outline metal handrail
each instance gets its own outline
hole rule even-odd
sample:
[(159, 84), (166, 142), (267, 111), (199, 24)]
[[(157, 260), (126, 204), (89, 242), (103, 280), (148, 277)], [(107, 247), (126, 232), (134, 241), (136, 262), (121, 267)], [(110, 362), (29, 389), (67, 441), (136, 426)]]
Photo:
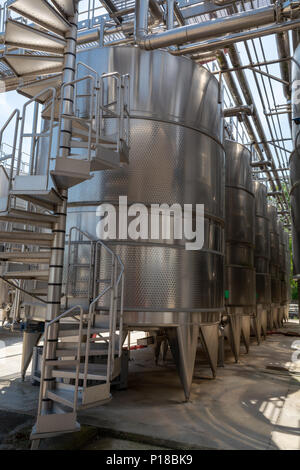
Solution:
[[(62, 85), (61, 90), (61, 96), (63, 96), (63, 91), (65, 87), (73, 85), (77, 87), (78, 83), (88, 80), (90, 80), (91, 84), (90, 105), (90, 116), (88, 120), (84, 120), (88, 126), (88, 161), (92, 160), (91, 159), (91, 152), (92, 130), (92, 123), (94, 112), (93, 113), (94, 105), (93, 95), (94, 96), (93, 90), (95, 90), (95, 78), (91, 75), (86, 75), (84, 77), (67, 82)], [(60, 139), (62, 123), (62, 119), (75, 119), (73, 118), (80, 119), (75, 114), (74, 109), (76, 109), (76, 103), (73, 103), (73, 113), (69, 115), (63, 113), (63, 101), (61, 98), (60, 102), (60, 106), (58, 128), (57, 153), (56, 151), (57, 158), (60, 158)], [(76, 91), (75, 96), (76, 98)]]
[[(85, 236), (90, 242), (95, 244), (96, 249), (91, 254), (97, 259), (98, 250), (103, 247), (112, 258), (111, 264), (112, 268), (110, 284), (103, 289), (93, 300), (89, 305), (87, 335), (87, 341), (86, 345), (84, 369), (83, 387), (87, 387), (87, 382), (89, 359), (90, 343), (91, 329), (94, 318), (95, 309), (96, 305), (103, 296), (111, 290), (109, 313), (109, 338), (107, 362), (107, 368), (106, 381), (109, 382), (111, 378), (113, 367), (115, 351), (115, 335), (117, 320), (117, 309), (119, 285), (121, 284), (120, 320), (119, 323), (119, 346), (118, 355), (120, 358), (122, 351), (122, 346), (121, 342), (123, 329), (124, 288), (124, 273), (125, 269), (123, 264), (119, 255), (116, 255), (101, 239), (94, 240), (92, 236), (75, 226), (72, 226), (69, 231), (69, 252), (70, 254), (71, 238), (72, 232), (76, 231), (83, 236)], [(120, 267), (120, 271), (118, 274), (118, 265)], [(91, 261), (89, 265), (93, 264)]]
[[(4, 132), (7, 128), (10, 123), (14, 118), (16, 115), (16, 122), (14, 132), (13, 143), (12, 148), (12, 152), (10, 156), (11, 160), (10, 173), (9, 171), (8, 182), (8, 195), (9, 196), (9, 192), (12, 188), (12, 183), (13, 179), (14, 169), (15, 158), (17, 146), (18, 131), (20, 118), (20, 112), (18, 108), (16, 108), (11, 114), (0, 130), (0, 146), (2, 149), (2, 141)], [(9, 197), (8, 197), (7, 198), (7, 204), (4, 212), (8, 211), (9, 205)]]
[[(22, 150), (24, 137), (29, 137), (34, 135), (32, 134), (24, 133), (25, 123), (25, 119), (27, 107), (32, 103), (36, 103), (39, 97), (43, 95), (48, 92), (52, 95), (50, 100), (49, 100), (51, 108), (50, 120), (50, 124), (49, 129), (47, 133), (49, 137), (49, 142), (47, 160), (47, 169), (46, 173), (47, 181), (47, 186), (48, 188), (49, 175), (51, 152), (52, 146), (55, 108), (56, 90), (54, 87), (49, 87), (41, 91), (23, 105), (22, 112), (22, 123), (20, 131), (20, 136), (18, 157), (17, 164), (16, 174), (19, 175), (20, 171), (21, 162), (22, 156)], [(33, 168), (30, 169), (30, 175), (32, 172)], [(45, 136), (45, 133), (42, 134)]]
[[(74, 395), (73, 408), (74, 412), (77, 408), (78, 398), (79, 376), (80, 368), (80, 359), (82, 339), (83, 315), (83, 309), (81, 305), (76, 305), (62, 313), (52, 320), (45, 325), (43, 354), (42, 363), (41, 377), (39, 398), (38, 415), (40, 415), (42, 410), (42, 403), (44, 391), (44, 383), (45, 371), (47, 366), (47, 362), (45, 359), (48, 342), (48, 335), (49, 327), (55, 323), (59, 322), (63, 318), (69, 317), (74, 318), (78, 313), (76, 315), (75, 311), (79, 310), (79, 325), (79, 339), (77, 349), (76, 362), (77, 360), (76, 371), (75, 383), (74, 390)], [(72, 311), (74, 313), (71, 315)]]

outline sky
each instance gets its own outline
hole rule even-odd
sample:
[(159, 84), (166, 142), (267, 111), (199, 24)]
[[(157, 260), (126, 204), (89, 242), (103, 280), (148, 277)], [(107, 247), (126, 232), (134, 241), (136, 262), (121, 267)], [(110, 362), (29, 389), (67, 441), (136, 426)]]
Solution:
[[(245, 70), (248, 79), (255, 103), (259, 111), (267, 139), (271, 138), (264, 112), (270, 111), (267, 104), (266, 93), (270, 101), (271, 110), (276, 105), (285, 104), (285, 97), (284, 99), (282, 84), (276, 81), (272, 80), (272, 87), (275, 98), (274, 102), (269, 83), (267, 78), (260, 75), (256, 74), (259, 83), (264, 97), (264, 106), (262, 105), (255, 82), (252, 70)], [(260, 39), (264, 50), (264, 56), (259, 39), (247, 42), (254, 61), (274, 60), (278, 57), (274, 35)], [(17, 107), (21, 109), (27, 99), (15, 92), (8, 92), (6, 93), (0, 93), (0, 127), (4, 124), (12, 111)], [(273, 134), (277, 133), (277, 138), (286, 137), (290, 137), (290, 132), (287, 115), (274, 116), (273, 120), (275, 128)], [(244, 45), (240, 42), (237, 47), (240, 53), (241, 59), (243, 64), (248, 64), (249, 62)], [(279, 63), (267, 67), (261, 69), (279, 77), (280, 77)], [(9, 143), (12, 139), (12, 130), (9, 128), (4, 136), (3, 141)], [(29, 117), (27, 120), (27, 130), (29, 130), (32, 115), (29, 109)], [(88, 4), (88, 0), (84, 0), (80, 3), (82, 11)], [(286, 148), (291, 149), (293, 144), (291, 142), (284, 144)], [(104, 10), (102, 8), (97, 11), (97, 14), (103, 14)], [(274, 148), (272, 152), (276, 162), (277, 158)], [(285, 156), (282, 155), (284, 167), (286, 162)], [(81, 20), (86, 19), (86, 14), (82, 14)], [(255, 45), (257, 58), (254, 53), (253, 42)], [(278, 122), (281, 124), (282, 134), (281, 134)], [(3, 5), (4, 0), (0, 0), (0, 5)], [(280, 161), (277, 166), (282, 166)], [(246, 135), (246, 141), (249, 141)], [(25, 148), (28, 146), (25, 142)]]

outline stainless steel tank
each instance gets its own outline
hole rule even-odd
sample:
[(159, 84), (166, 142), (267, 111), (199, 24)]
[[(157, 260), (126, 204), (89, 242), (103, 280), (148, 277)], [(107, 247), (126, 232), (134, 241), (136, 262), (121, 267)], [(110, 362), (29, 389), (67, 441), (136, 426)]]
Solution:
[(269, 271), (270, 257), (270, 244), (269, 221), (267, 207), (267, 187), (258, 181), (253, 181), (253, 189), (255, 197), (255, 241), (254, 264), (256, 271), (256, 307), (257, 313), (255, 321), (256, 333), (259, 339), (260, 335), (261, 331), (266, 338), (267, 326), (267, 314), (271, 304), (271, 279)]
[(300, 46), (299, 44), (294, 53), (295, 61), (292, 61), (292, 134), (294, 149), (290, 157), (290, 180), (291, 184), (290, 197), (291, 211), (292, 233), (293, 270), (293, 273), (296, 278), (300, 276), (300, 110), (299, 89), (300, 71), (299, 67), (300, 55)]
[(233, 351), (237, 360), (238, 356), (240, 331), (246, 347), (248, 352), (250, 341), (250, 320), (256, 311), (255, 288), (254, 252), (255, 234), (255, 201), (253, 191), (250, 161), (250, 152), (246, 147), (234, 141), (225, 141), (226, 165), (225, 190), (226, 218), (225, 239), (226, 237), (225, 300), (231, 328), (231, 344), (234, 339)]
[(280, 267), (280, 262), (279, 251), (280, 247), (279, 236), (279, 225), (277, 221), (277, 210), (275, 206), (268, 204), (269, 225), (271, 254), (270, 263), (271, 287), (271, 308), (268, 315), (268, 328), (273, 329), (274, 327), (277, 328), (279, 324), (278, 318), (280, 313), (281, 293), (281, 283), (279, 275)]
[[(117, 72), (130, 75), (131, 106), (129, 166), (120, 170), (96, 172), (91, 179), (69, 190), (68, 227), (77, 226), (97, 239), (96, 228), (97, 222), (96, 209), (103, 201), (118, 206), (119, 196), (128, 196), (128, 206), (134, 203), (144, 203), (148, 208), (152, 204), (194, 204), (205, 204), (205, 240), (203, 250), (189, 251), (185, 249), (185, 240), (118, 240), (111, 243), (111, 247), (121, 258), (125, 266), (125, 283), (124, 320), (126, 328), (148, 330), (161, 327), (167, 334), (186, 394), (189, 395), (199, 334), (209, 348), (210, 360), (215, 366), (217, 359), (218, 325), (224, 306), (224, 163), (222, 106), (217, 79), (205, 69), (186, 58), (172, 56), (166, 50), (144, 51), (134, 47), (93, 48), (78, 54), (78, 60), (95, 69), (98, 73)], [(101, 276), (105, 278), (106, 264), (104, 259)]]
[(279, 230), (279, 268), (280, 292), (280, 306), (278, 316), (278, 320), (279, 326), (283, 326), (285, 306), (287, 300), (286, 283), (286, 272), (285, 249), (285, 244), (284, 227), (282, 221), (278, 220)]
[(285, 231), (284, 233), (285, 245), (285, 263), (286, 267), (285, 269), (286, 295), (286, 299), (284, 311), (284, 317), (285, 321), (288, 321), (289, 317), (289, 309), (291, 298), (291, 284), (290, 286), (291, 279), (290, 281), (291, 273), (291, 263), (290, 242), (290, 238), (289, 233)]

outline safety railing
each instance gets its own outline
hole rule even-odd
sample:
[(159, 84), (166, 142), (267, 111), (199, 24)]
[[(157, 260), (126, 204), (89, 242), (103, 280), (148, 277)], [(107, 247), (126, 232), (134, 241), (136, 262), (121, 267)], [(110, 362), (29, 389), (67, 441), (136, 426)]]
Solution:
[[(42, 409), (43, 399), (47, 397), (47, 387), (45, 390), (45, 376), (47, 367), (53, 368), (53, 366), (47, 365), (48, 352), (49, 340), (54, 339), (49, 337), (50, 335), (51, 328), (55, 323), (59, 323), (62, 319), (71, 318), (76, 320), (79, 327), (78, 341), (75, 361), (77, 361), (76, 366), (76, 373), (74, 387), (73, 407), (73, 411), (76, 411), (78, 404), (79, 377), (80, 371), (80, 359), (81, 355), (82, 335), (84, 316), (83, 308), (79, 305), (76, 305), (63, 313), (45, 325), (44, 340), (41, 374), (41, 381), (39, 399), (38, 411), (38, 415), (42, 415)], [(49, 341), (51, 342), (53, 346), (53, 342)]]
[[(58, 128), (57, 158), (61, 157), (60, 156), (60, 142), (62, 130), (62, 125), (64, 120), (78, 121), (83, 123), (87, 127), (88, 131), (87, 154), (85, 157), (89, 161), (91, 160), (92, 140), (93, 125), (93, 121), (95, 114), (95, 97), (96, 93), (95, 78), (91, 75), (87, 75), (69, 82), (64, 83), (61, 88), (61, 98), (64, 94), (64, 89), (68, 86), (74, 86), (75, 90), (75, 97), (73, 105), (69, 103), (70, 109), (70, 113), (65, 113), (63, 108), (64, 106), (64, 100), (60, 98), (60, 106)], [(88, 100), (89, 102), (87, 115), (84, 117), (80, 117), (77, 110), (78, 108), (78, 100), (77, 89), (79, 84), (85, 82), (89, 82), (89, 87)]]
[[(100, 79), (99, 108), (99, 127), (97, 130), (97, 144), (101, 138), (105, 139), (106, 127), (106, 120), (111, 119), (117, 119), (117, 126), (116, 151), (119, 152), (123, 143), (129, 146), (130, 107), (130, 77), (128, 74), (122, 75), (116, 72), (101, 74)], [(111, 79), (115, 82), (115, 87), (108, 84)], [(115, 97), (113, 92), (114, 88), (116, 89)], [(112, 101), (109, 101), (111, 97)]]
[[(48, 150), (47, 150), (45, 175), (46, 177), (46, 187), (48, 187), (50, 170), (50, 166), (52, 147), (53, 135), (53, 131), (55, 123), (55, 111), (56, 89), (52, 87), (50, 87), (41, 91), (23, 105), (22, 112), (22, 120), (19, 141), (19, 149), (16, 168), (16, 174), (19, 176), (22, 162), (24, 139), (27, 138), (33, 139), (36, 143), (39, 139), (47, 137)], [(50, 116), (49, 125), (47, 130), (38, 131), (36, 125), (31, 132), (25, 132), (26, 119), (26, 115), (28, 108), (32, 103), (36, 104), (40, 97), (46, 94), (49, 94), (48, 106), (50, 110)], [(28, 175), (35, 175), (37, 170), (37, 166), (36, 152), (33, 151), (30, 156), (29, 171)], [(35, 121), (39, 121), (37, 117)]]
[[(99, 335), (100, 341), (106, 341), (108, 345), (107, 361), (106, 380), (110, 381), (113, 373), (115, 356), (121, 357), (122, 351), (123, 322), (124, 300), (124, 266), (119, 256), (114, 253), (102, 240), (94, 240), (90, 235), (76, 227), (72, 227), (69, 232), (68, 241), (69, 245), (68, 250), (68, 263), (70, 263), (67, 276), (66, 287), (66, 292), (70, 293), (70, 286), (71, 280), (70, 269), (73, 269), (70, 262), (71, 258), (72, 241), (72, 234), (77, 233), (81, 238), (81, 244), (88, 244), (82, 238), (86, 238), (90, 246), (91, 257), (87, 265), (93, 267), (90, 271), (90, 282), (92, 287), (90, 292), (94, 292), (95, 298), (90, 302), (87, 321), (87, 341), (86, 346), (83, 384), (86, 388), (87, 383), (89, 360), (91, 329), (94, 324), (97, 311), (97, 307), (100, 301), (106, 294), (110, 294), (108, 313), (107, 318), (109, 322), (108, 329), (108, 337)], [(110, 279), (106, 287), (98, 291), (101, 279), (99, 279), (101, 263), (101, 256), (102, 248), (110, 260), (108, 270), (110, 273)], [(117, 330), (119, 333), (119, 340), (118, 351), (115, 343)], [(77, 241), (75, 246), (80, 246), (80, 240)], [(81, 266), (77, 262), (74, 264)]]

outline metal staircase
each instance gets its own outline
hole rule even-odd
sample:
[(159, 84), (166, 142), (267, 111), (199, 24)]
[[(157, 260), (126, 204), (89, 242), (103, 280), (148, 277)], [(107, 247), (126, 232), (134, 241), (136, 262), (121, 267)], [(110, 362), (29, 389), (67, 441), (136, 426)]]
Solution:
[[(34, 23), (30, 25), (8, 18), (5, 31), (6, 61), (19, 77), (35, 77), (19, 91), (29, 98), (21, 113), (14, 111), (0, 133), (0, 146), (7, 127), (14, 124), (12, 151), (5, 159), (8, 171), (5, 186), (1, 191), (0, 227), (0, 243), (5, 243), (5, 251), (0, 253), (0, 260), (7, 268), (0, 278), (22, 294), (22, 306), (29, 315), (46, 322), (45, 330), (38, 416), (32, 439), (38, 439), (55, 433), (77, 431), (76, 413), (81, 407), (94, 406), (110, 398), (110, 381), (119, 374), (123, 335), (122, 328), (124, 277), (124, 268), (120, 259), (101, 240), (95, 241), (73, 228), (69, 240), (69, 250), (72, 245), (71, 237), (74, 232), (88, 239), (91, 248), (89, 265), (92, 269), (91, 290), (85, 301), (68, 307), (70, 301), (68, 276), (66, 292), (62, 292), (63, 278), (67, 198), (69, 188), (92, 177), (92, 172), (118, 168), (128, 163), (129, 143), (129, 76), (121, 76), (117, 73), (100, 74), (86, 65), (76, 61), (77, 13), (77, 0), (15, 0), (7, 2), (7, 7)], [(100, 260), (103, 252), (111, 261), (111, 278), (99, 283)], [(34, 107), (31, 133), (27, 129), (29, 107)], [(28, 139), (30, 143), (30, 153), (25, 155)], [(69, 262), (68, 271), (70, 275), (71, 266)], [(42, 79), (37, 77), (50, 75)]]

